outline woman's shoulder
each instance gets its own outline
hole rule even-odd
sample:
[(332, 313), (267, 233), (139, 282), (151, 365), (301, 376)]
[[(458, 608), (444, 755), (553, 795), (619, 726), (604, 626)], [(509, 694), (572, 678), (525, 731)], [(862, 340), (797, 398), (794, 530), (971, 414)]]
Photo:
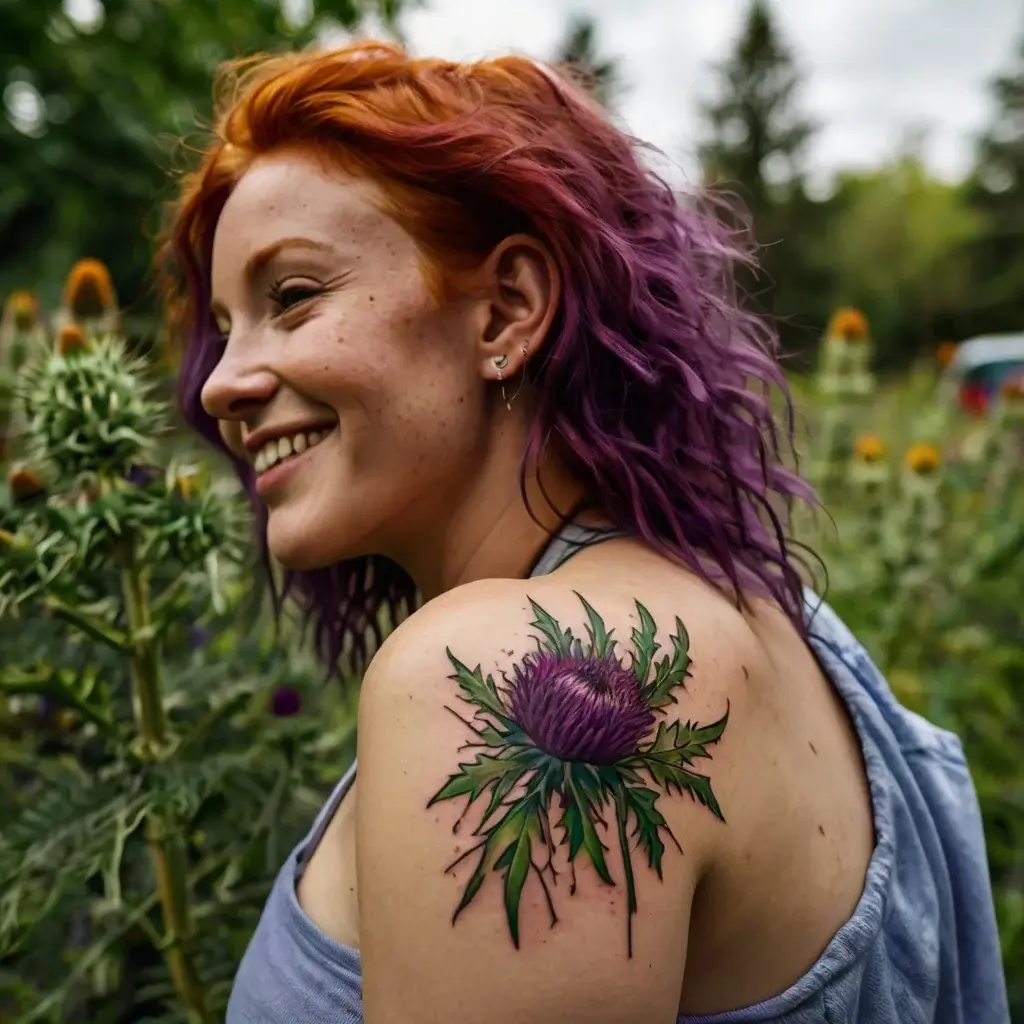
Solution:
[(752, 728), (744, 711), (759, 668), (758, 641), (741, 616), (700, 586), (644, 587), (642, 578), (581, 571), (525, 580), (488, 580), (453, 591), (416, 612), (382, 647), (365, 679), (359, 722), (360, 791), (358, 832), (362, 945), (367, 1003), (387, 1004), (397, 1018), (410, 1012), (383, 963), (402, 963), (446, 1019), (461, 1020), (460, 1008), (486, 1002), (499, 1008), (498, 1020), (673, 1018), (681, 988), (692, 895), (729, 821)]

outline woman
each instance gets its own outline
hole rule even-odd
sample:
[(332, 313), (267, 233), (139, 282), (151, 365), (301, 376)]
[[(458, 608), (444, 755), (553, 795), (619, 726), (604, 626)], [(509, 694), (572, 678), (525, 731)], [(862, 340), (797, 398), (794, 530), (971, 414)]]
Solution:
[(362, 655), (374, 622), (418, 604), (371, 660), (360, 694), (358, 761), (282, 870), (234, 984), (230, 1024), (618, 1022), (723, 1021), (994, 1022), (1007, 1015), (977, 802), (958, 741), (900, 708), (862, 649), (826, 607), (805, 598), (782, 513), (809, 489), (783, 466), (765, 391), (783, 384), (768, 327), (737, 308), (730, 283), (741, 254), (719, 222), (681, 204), (588, 98), (554, 73), (519, 57), (465, 64), (413, 59), (387, 45), (257, 61), (236, 85), (200, 167), (186, 182), (172, 234), (190, 337), (180, 385), (184, 411), (198, 431), (230, 453), (256, 504), (268, 553), (290, 570), (290, 588), (311, 615), (326, 665)]

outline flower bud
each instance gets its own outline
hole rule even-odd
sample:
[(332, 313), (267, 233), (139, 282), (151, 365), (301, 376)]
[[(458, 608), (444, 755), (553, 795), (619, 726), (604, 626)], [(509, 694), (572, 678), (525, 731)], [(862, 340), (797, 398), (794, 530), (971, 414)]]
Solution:
[(87, 346), (86, 338), (81, 328), (74, 324), (67, 324), (60, 329), (56, 342), (56, 351), (65, 356), (74, 351), (84, 350)]
[(7, 484), (13, 498), (17, 502), (26, 502), (38, 499), (45, 496), (46, 490), (44, 483), (37, 473), (29, 467), (22, 465), (16, 465), (9, 472), (7, 478)]
[(101, 261), (94, 259), (82, 259), (75, 264), (66, 281), (63, 298), (65, 307), (74, 319), (79, 321), (100, 319), (116, 310), (117, 301), (109, 271)]

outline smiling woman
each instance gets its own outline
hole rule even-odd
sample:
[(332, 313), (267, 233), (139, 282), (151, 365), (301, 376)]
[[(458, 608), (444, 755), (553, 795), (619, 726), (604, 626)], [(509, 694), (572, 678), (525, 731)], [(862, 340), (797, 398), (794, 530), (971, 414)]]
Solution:
[[(337, 51), (272, 58), (233, 68), (213, 139), (183, 188), (167, 247), (174, 326), (186, 348), (179, 391), (187, 420), (229, 456), (254, 502), (263, 552), (287, 567), (287, 590), (312, 619), (326, 669), (363, 668), (357, 762), (283, 867), (234, 983), (228, 1024), (463, 1024), (693, 1022), (1005, 1022), (1005, 999), (977, 803), (958, 741), (903, 710), (857, 641), (803, 585), (787, 530), (788, 505), (811, 492), (782, 462), (790, 437), (773, 423), (769, 390), (784, 387), (770, 327), (737, 304), (732, 272), (750, 256), (705, 204), (680, 198), (643, 166), (637, 147), (574, 85), (530, 60), (512, 57), (469, 64), (413, 59), (396, 47), (368, 42)], [(369, 662), (384, 608), (399, 625)]]

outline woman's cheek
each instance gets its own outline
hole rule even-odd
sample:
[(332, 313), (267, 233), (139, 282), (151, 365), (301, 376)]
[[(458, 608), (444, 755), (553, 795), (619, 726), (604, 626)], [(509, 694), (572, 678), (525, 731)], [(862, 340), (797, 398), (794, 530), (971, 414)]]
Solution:
[(234, 421), (218, 421), (218, 429), (222, 439), (230, 452), (240, 459), (245, 459), (247, 454), (242, 441), (241, 423)]

